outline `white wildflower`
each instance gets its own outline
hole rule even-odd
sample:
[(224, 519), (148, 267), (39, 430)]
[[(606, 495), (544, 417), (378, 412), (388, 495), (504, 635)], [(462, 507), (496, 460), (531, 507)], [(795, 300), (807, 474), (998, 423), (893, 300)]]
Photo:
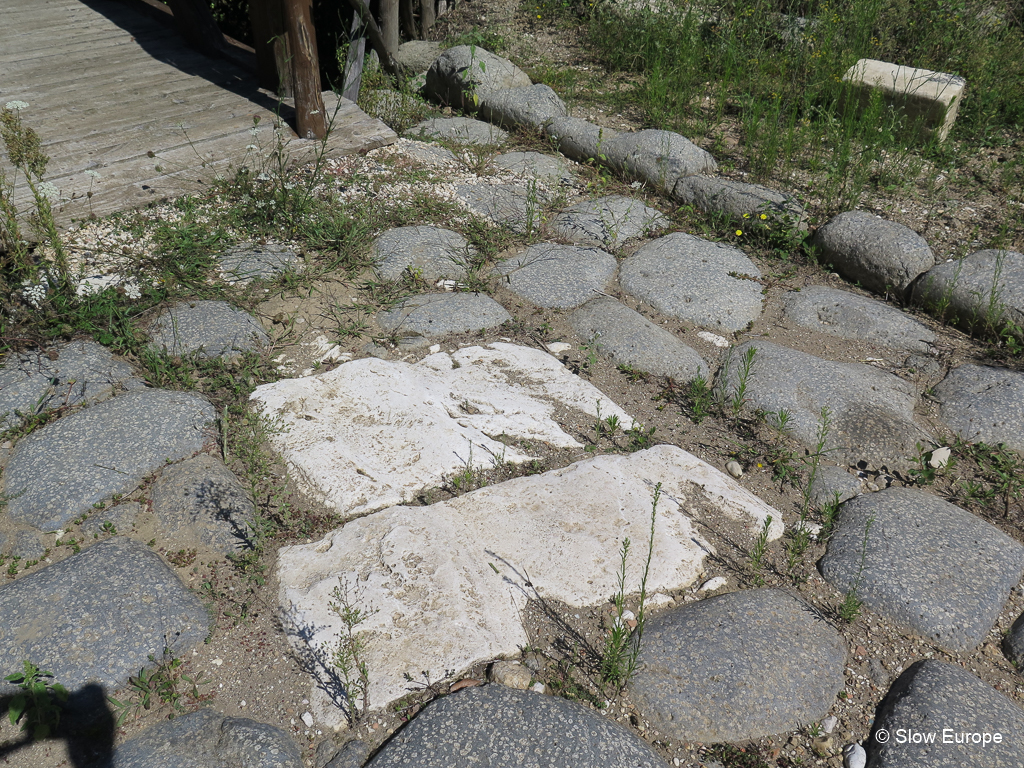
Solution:
[(6, 103), (4, 108), (8, 110), (19, 110), (28, 108), (29, 104), (25, 102), (18, 100), (13, 100)]
[(259, 128), (255, 126), (254, 126), (248, 130), (251, 136), (255, 137), (259, 136), (260, 132)]
[(89, 169), (85, 171), (85, 174), (95, 179), (99, 179), (102, 178), (101, 174), (93, 170)]
[(265, 172), (262, 172), (256, 177), (258, 181), (269, 181), (271, 177), (270, 176), (270, 175)]
[(50, 182), (45, 181), (38, 184), (38, 189), (39, 193), (51, 200), (54, 201), (58, 200), (60, 193), (58, 188)]
[(134, 300), (140, 299), (142, 295), (140, 287), (132, 281), (124, 285), (125, 294), (127, 298)]
[(258, 150), (258, 146), (254, 144), (250, 144), (246, 146), (246, 150), (249, 151), (254, 151)]

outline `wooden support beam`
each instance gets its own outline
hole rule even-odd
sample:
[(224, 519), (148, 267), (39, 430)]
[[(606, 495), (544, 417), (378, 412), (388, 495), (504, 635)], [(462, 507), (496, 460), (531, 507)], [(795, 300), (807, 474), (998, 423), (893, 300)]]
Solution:
[[(399, 0), (399, 7), (401, 26), (404, 30), (408, 39), (420, 39), (414, 13), (414, 6), (415, 0)], [(397, 55), (397, 47), (395, 52)]]
[(385, 71), (395, 77), (400, 86), (403, 80), (399, 65), (385, 43), (382, 32), (364, 4), (361, 0), (348, 0), (349, 3), (359, 15), (366, 28), (372, 47), (377, 51), (381, 64)]
[(324, 105), (321, 93), (321, 83), (315, 33), (311, 13), (311, 0), (284, 0), (285, 17), (292, 65), (297, 131), (300, 138), (322, 139), (326, 136), (327, 124)]
[(293, 97), (293, 79), (283, 7), (280, 0), (249, 0), (249, 15), (252, 28), (257, 61), (257, 68), (260, 86), (276, 94), (281, 98)]
[(379, 0), (379, 12), (381, 23), (380, 28), (383, 42), (389, 54), (393, 58), (397, 56), (398, 48), (400, 41), (399, 8), (399, 0)]
[(435, 0), (421, 0), (421, 21), (423, 36), (425, 39), (427, 30), (431, 28), (436, 22)]

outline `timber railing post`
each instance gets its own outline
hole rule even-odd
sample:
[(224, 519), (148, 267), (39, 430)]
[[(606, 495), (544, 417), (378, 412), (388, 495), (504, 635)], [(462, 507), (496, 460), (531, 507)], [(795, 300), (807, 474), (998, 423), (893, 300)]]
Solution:
[(311, 13), (311, 0), (284, 0), (284, 6), (291, 58), (297, 130), (300, 138), (324, 139), (326, 135), (327, 124), (322, 96), (315, 33)]
[(258, 75), (260, 86), (284, 98), (293, 96), (292, 74), (284, 12), (281, 0), (250, 0), (249, 11), (257, 60)]

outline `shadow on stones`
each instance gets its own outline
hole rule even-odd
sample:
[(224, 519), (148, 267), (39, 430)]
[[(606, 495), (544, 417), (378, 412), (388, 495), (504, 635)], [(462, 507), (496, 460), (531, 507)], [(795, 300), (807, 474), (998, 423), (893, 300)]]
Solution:
[[(108, 702), (104, 688), (96, 683), (90, 683), (71, 693), (67, 701), (62, 707), (60, 723), (55, 733), (49, 740), (61, 739), (65, 741), (69, 759), (73, 768), (105, 768), (113, 763), (115, 727), (116, 720)], [(0, 744), (0, 759), (29, 746), (34, 742), (27, 731), (21, 740)], [(15, 694), (0, 697), (0, 711), (6, 715)]]
[(355, 724), (360, 714), (358, 710), (359, 703), (350, 698), (344, 679), (330, 657), (328, 651), (313, 644), (316, 633), (320, 630), (327, 629), (326, 625), (318, 627), (312, 624), (295, 622), (282, 611), (280, 618), (280, 626), (291, 641), (293, 652), (306, 673), (313, 678), (317, 687), (325, 693), (333, 705), (343, 712), (350, 725)]

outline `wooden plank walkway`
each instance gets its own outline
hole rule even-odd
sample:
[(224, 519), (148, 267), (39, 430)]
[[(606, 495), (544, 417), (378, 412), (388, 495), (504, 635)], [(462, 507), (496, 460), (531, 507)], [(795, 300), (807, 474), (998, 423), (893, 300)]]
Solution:
[[(210, 59), (188, 48), (174, 31), (119, 0), (3, 0), (3, 23), (0, 27), (0, 106), (16, 100), (30, 105), (21, 111), (24, 123), (36, 130), (50, 159), (46, 176), (62, 193), (58, 217), (63, 225), (92, 214), (99, 216), (181, 194), (201, 192), (214, 177), (242, 164), (252, 143), (273, 149), (272, 127), (278, 112), (288, 120), (293, 110), (258, 88), (255, 75), (228, 61)], [(397, 137), (386, 125), (362, 112), (351, 102), (325, 94), (329, 117), (335, 115), (327, 153), (339, 157), (393, 143)], [(299, 139), (290, 131), (289, 155), (297, 162), (311, 159), (318, 143)], [(31, 195), (23, 182), (14, 193), (20, 211), (31, 209)], [(257, 141), (251, 134), (255, 116), (260, 118), (261, 135)], [(10, 174), (6, 157), (0, 157)]]

